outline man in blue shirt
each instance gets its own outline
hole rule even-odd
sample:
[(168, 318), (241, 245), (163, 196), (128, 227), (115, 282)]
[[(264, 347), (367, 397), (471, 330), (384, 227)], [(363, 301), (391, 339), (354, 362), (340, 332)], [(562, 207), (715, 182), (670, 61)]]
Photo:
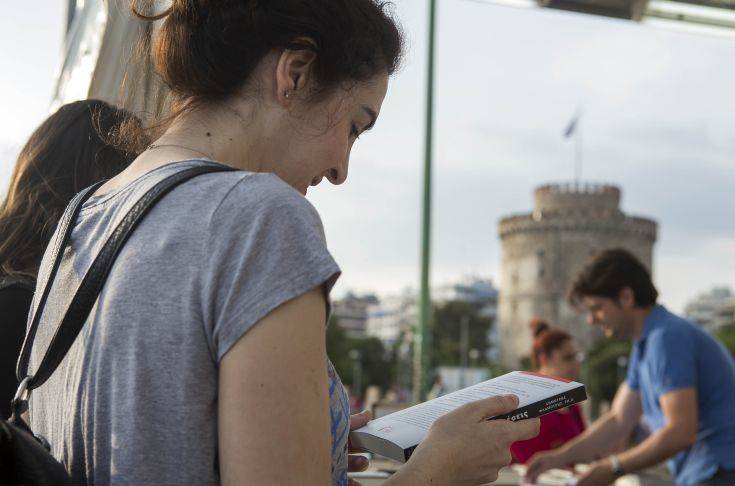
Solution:
[[(569, 293), (571, 302), (586, 309), (589, 323), (600, 327), (607, 336), (633, 340), (634, 344), (631, 352), (627, 382), (620, 387), (610, 410), (578, 437), (556, 450), (536, 455), (529, 463), (527, 478), (534, 481), (541, 472), (575, 463), (592, 462), (592, 467), (578, 481), (581, 486), (610, 484), (621, 475), (649, 467), (666, 460), (678, 485), (735, 485), (735, 361), (722, 345), (695, 325), (657, 305), (658, 294), (645, 267), (626, 250), (608, 250), (599, 255), (582, 270)], [(636, 446), (617, 455), (612, 452), (631, 434), (642, 414), (652, 432), (648, 438)]]

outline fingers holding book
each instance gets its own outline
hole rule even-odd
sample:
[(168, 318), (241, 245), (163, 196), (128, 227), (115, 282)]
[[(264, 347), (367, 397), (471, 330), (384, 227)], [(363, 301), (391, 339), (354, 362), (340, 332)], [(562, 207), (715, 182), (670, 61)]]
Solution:
[(540, 422), (537, 417), (585, 400), (586, 392), (583, 384), (530, 372), (517, 371), (488, 380), (393, 413), (370, 422), (365, 426), (352, 432), (352, 442), (364, 449), (407, 464), (391, 479), (390, 484), (479, 484), (495, 481), (500, 469), (511, 462), (510, 445), (516, 442), (532, 438), (539, 434)]
[(467, 403), (458, 408), (466, 408), (468, 413), (476, 415), (478, 421), (484, 421), (496, 416), (506, 414), (515, 410), (519, 404), (519, 398), (515, 395), (501, 395), (497, 396), (492, 396)]
[(432, 480), (448, 479), (453, 484), (479, 484), (496, 480), (500, 469), (511, 463), (510, 445), (514, 442), (532, 437), (539, 432), (538, 418), (516, 422), (506, 420), (486, 421), (490, 417), (511, 412), (518, 406), (518, 399), (514, 396), (495, 396), (466, 404), (437, 419), (431, 427), (426, 438), (415, 451), (408, 464), (421, 465), (425, 473), (430, 475)]
[(538, 435), (540, 428), (540, 422), (538, 418), (515, 420), (491, 421), (492, 418), (509, 414), (517, 409), (520, 401), (516, 395), (504, 395), (491, 397), (471, 402), (463, 406), (468, 408), (468, 413), (475, 413), (480, 416), (479, 421), (489, 423), (493, 433), (500, 433), (507, 434), (511, 439), (510, 444), (522, 440), (526, 440), (534, 437)]

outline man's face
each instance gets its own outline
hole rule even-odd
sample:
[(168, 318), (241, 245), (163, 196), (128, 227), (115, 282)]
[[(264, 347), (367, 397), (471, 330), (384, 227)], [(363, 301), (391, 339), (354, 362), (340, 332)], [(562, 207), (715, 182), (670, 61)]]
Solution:
[(598, 326), (608, 338), (612, 337), (625, 339), (630, 338), (632, 334), (632, 330), (630, 310), (624, 303), (606, 297), (592, 296), (584, 296), (581, 302), (586, 311), (588, 324)]

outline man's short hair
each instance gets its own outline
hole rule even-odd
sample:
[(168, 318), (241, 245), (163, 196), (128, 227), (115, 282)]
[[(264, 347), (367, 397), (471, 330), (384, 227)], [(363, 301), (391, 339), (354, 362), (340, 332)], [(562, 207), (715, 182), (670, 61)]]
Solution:
[(648, 307), (656, 304), (658, 293), (645, 266), (634, 256), (625, 249), (609, 249), (595, 256), (582, 270), (578, 275), (570, 290), (568, 298), (573, 307), (579, 305), (583, 297), (588, 296), (604, 297), (617, 300), (622, 289), (628, 287), (633, 291), (636, 307)]

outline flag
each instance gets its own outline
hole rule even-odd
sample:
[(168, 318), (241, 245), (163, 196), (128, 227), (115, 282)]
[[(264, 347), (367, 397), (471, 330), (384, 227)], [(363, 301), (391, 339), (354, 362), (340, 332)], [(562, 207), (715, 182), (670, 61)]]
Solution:
[(574, 115), (574, 116), (567, 127), (564, 133), (564, 138), (568, 138), (572, 135), (573, 135), (576, 129), (578, 121), (579, 121), (579, 113), (578, 113)]

